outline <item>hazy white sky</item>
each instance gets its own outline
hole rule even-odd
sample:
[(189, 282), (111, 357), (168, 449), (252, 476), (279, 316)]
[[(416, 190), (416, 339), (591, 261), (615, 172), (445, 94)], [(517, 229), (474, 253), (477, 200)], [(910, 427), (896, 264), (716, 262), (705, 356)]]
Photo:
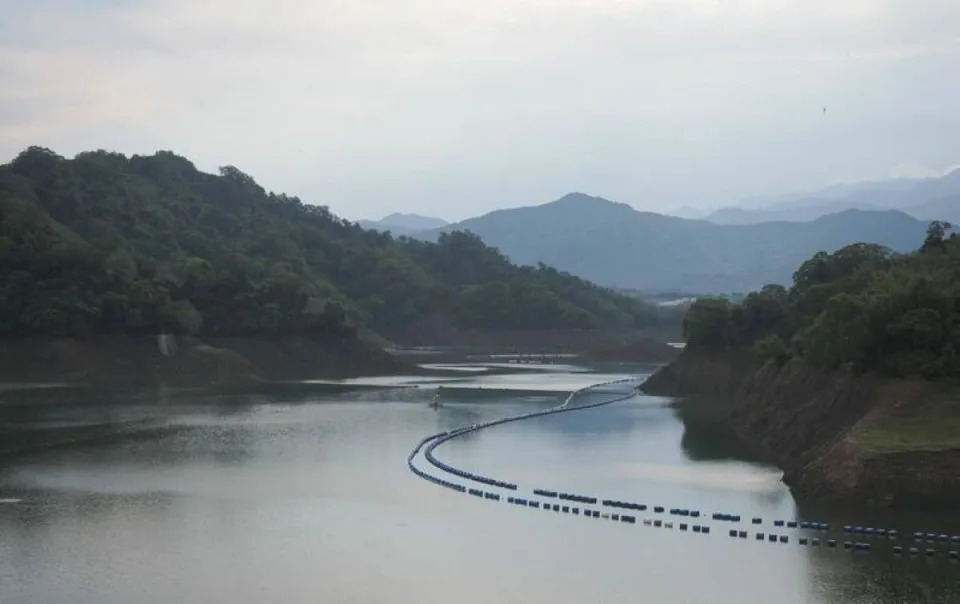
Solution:
[(682, 205), (713, 206), (750, 195), (816, 188), (836, 182), (938, 173), (960, 161), (960, 2), (953, 0), (213, 0), (0, 0), (0, 160), (7, 161), (31, 143), (48, 146), (66, 156), (95, 147), (141, 154), (171, 148), (209, 171), (228, 162), (251, 174), (268, 189), (297, 194), (349, 218), (376, 217), (399, 209), (455, 219), (502, 207), (546, 202), (570, 191), (581, 191), (657, 211)]

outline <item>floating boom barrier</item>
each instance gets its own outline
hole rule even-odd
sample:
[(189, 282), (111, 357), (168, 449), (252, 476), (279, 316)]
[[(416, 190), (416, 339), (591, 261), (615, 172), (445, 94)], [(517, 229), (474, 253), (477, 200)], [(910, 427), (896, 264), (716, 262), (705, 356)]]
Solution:
[[(628, 394), (610, 388), (629, 383), (639, 384), (639, 378), (624, 378), (591, 385), (572, 392), (557, 406), (544, 410), (502, 418), (458, 428), (428, 436), (419, 441), (407, 458), (407, 466), (415, 475), (441, 487), (489, 501), (503, 502), (517, 506), (596, 519), (607, 519), (623, 524), (638, 525), (638, 516), (619, 513), (606, 513), (600, 510), (554, 502), (558, 501), (641, 512), (647, 512), (649, 505), (543, 488), (532, 488), (532, 494), (548, 501), (502, 494), (468, 486), (445, 477), (449, 476), (515, 493), (521, 490), (516, 483), (483, 475), (450, 465), (437, 457), (434, 452), (442, 444), (470, 433), (499, 425), (562, 413), (598, 408), (633, 398), (637, 389), (632, 386)], [(730, 512), (706, 512), (688, 508), (672, 508), (656, 505), (651, 507), (654, 514), (666, 514), (683, 518), (709, 518), (715, 522), (760, 525), (765, 521), (759, 517), (746, 518)], [(870, 542), (819, 538), (803, 532), (795, 541), (801, 546), (848, 550), (854, 552), (871, 552), (874, 546)], [(941, 551), (931, 547), (923, 549), (892, 544), (891, 551), (897, 557), (940, 557), (956, 564), (960, 558), (958, 550)], [(897, 529), (845, 525), (837, 530), (847, 534), (896, 542), (901, 535)], [(834, 530), (831, 524), (823, 522), (774, 519), (771, 523), (774, 528), (825, 533)], [(916, 531), (912, 536), (917, 542), (960, 547), (960, 535)], [(787, 534), (754, 532), (754, 542), (789, 544), (791, 539)], [(608, 391), (614, 396), (599, 402), (570, 406), (583, 393)], [(710, 525), (681, 522), (677, 527), (679, 531), (711, 535)], [(639, 522), (640, 526), (673, 529), (675, 523), (646, 517)], [(439, 477), (417, 467), (416, 459), (420, 453), (430, 465), (442, 473)], [(750, 532), (737, 528), (728, 529), (728, 535), (739, 540), (747, 540)]]

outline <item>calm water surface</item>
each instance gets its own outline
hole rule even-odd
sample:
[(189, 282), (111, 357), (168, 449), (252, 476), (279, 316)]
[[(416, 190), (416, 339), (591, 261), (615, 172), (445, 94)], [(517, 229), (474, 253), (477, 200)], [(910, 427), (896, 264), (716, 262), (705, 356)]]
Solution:
[[(473, 370), (445, 380), (444, 407), (428, 409), (432, 388), (387, 388), (437, 380), (382, 378), (335, 389), (319, 384), (290, 385), (255, 394), (218, 394), (163, 390), (111, 393), (57, 389), (0, 391), (0, 599), (1, 603), (340, 602), (571, 602), (890, 604), (960, 602), (960, 567), (943, 560), (899, 559), (882, 550), (869, 555), (753, 541), (728, 538), (721, 522), (709, 536), (545, 512), (481, 500), (437, 487), (409, 473), (405, 458), (414, 444), (428, 434), (509, 414), (554, 406), (575, 388), (608, 378), (573, 367), (541, 367), (522, 374), (492, 376)], [(688, 417), (665, 399), (640, 396), (614, 405), (499, 426), (452, 441), (436, 451), (446, 462), (517, 483), (660, 505), (735, 512), (769, 520), (803, 518), (775, 468), (749, 461), (735, 441)], [(940, 529), (951, 517), (901, 516), (883, 518), (888, 526)], [(817, 519), (858, 522), (849, 511), (817, 510)]]

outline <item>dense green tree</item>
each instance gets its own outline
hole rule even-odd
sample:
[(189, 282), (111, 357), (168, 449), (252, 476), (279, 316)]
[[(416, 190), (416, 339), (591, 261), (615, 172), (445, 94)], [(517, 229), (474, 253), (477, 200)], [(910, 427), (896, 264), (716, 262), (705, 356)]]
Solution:
[(577, 328), (641, 328), (672, 320), (653, 307), (545, 266), (517, 267), (470, 232), (443, 234), (437, 243), (426, 243), (366, 230), (332, 215), (327, 207), (306, 204), (296, 197), (265, 192), (250, 176), (232, 166), (223, 166), (217, 175), (199, 172), (190, 161), (164, 150), (151, 156), (130, 156), (104, 151), (84, 152), (69, 160), (45, 148), (31, 147), (0, 169), (0, 337), (45, 334), (81, 337), (102, 332), (145, 333), (170, 332), (215, 336), (347, 333), (361, 325), (391, 336), (425, 319), (442, 318), (462, 327), (493, 329)]
[(732, 314), (734, 306), (730, 301), (724, 298), (703, 298), (695, 301), (687, 312), (683, 322), (683, 332), (688, 344), (693, 347), (714, 348), (726, 347), (731, 344)]
[(799, 267), (789, 290), (770, 285), (734, 303), (711, 300), (698, 301), (689, 310), (684, 324), (691, 345), (716, 348), (749, 347), (764, 355), (780, 359), (798, 354), (812, 363), (829, 368), (843, 368), (855, 371), (872, 371), (895, 376), (919, 376), (929, 378), (960, 377), (960, 364), (957, 351), (960, 347), (960, 242), (948, 223), (933, 222), (922, 249), (910, 254), (896, 255), (883, 248), (866, 244), (851, 245), (832, 254), (818, 253)]

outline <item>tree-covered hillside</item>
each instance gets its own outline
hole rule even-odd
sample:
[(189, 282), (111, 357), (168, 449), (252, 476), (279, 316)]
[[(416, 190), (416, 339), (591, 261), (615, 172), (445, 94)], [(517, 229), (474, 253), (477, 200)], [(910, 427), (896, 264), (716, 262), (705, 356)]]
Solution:
[(32, 147), (0, 169), (0, 336), (52, 335), (81, 337), (92, 334), (172, 332), (215, 336), (344, 333), (363, 325), (390, 336), (419, 320), (437, 316), (460, 328), (509, 329), (548, 328), (636, 328), (660, 321), (656, 308), (547, 267), (517, 267), (471, 234), (447, 233), (434, 244), (390, 237), (333, 216), (326, 207), (306, 204), (294, 197), (266, 192), (249, 176), (233, 167), (223, 167), (218, 176), (200, 172), (187, 160), (169, 152), (130, 157), (105, 151), (87, 152), (68, 160), (47, 149)]
[(960, 377), (960, 236), (948, 235), (950, 224), (933, 221), (923, 246), (917, 252), (900, 255), (878, 245), (854, 244), (832, 254), (818, 253), (796, 269), (792, 288), (770, 285), (749, 295), (738, 304), (717, 298), (698, 300), (689, 310), (683, 324), (689, 347), (713, 349), (754, 347), (758, 352), (781, 359), (797, 355), (823, 367), (876, 372), (897, 377), (920, 376), (928, 378)]

